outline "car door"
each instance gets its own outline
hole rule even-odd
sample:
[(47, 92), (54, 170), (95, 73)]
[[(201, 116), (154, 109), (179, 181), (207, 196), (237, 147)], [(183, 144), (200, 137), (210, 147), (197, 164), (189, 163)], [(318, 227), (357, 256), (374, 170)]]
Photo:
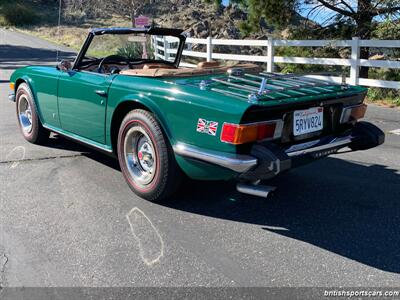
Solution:
[(61, 72), (58, 85), (58, 102), (61, 127), (64, 130), (90, 140), (103, 144), (105, 143), (105, 117), (108, 91), (113, 75), (108, 75), (91, 72), (75, 71)]

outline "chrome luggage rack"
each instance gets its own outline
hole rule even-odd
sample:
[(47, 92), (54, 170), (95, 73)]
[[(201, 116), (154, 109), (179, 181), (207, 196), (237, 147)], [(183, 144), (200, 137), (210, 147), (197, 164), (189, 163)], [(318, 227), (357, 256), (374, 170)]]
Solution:
[(318, 95), (322, 93), (334, 93), (348, 88), (345, 74), (342, 74), (342, 83), (339, 84), (318, 79), (303, 77), (309, 75), (316, 75), (333, 76), (338, 74), (333, 73), (291, 74), (270, 73), (262, 72), (257, 75), (244, 72), (242, 69), (229, 69), (227, 77), (216, 78), (212, 78), (212, 81), (229, 87), (229, 89), (225, 89), (212, 87), (211, 90), (228, 95), (243, 98), (253, 102), (257, 102), (261, 100), (274, 100), (278, 99)]

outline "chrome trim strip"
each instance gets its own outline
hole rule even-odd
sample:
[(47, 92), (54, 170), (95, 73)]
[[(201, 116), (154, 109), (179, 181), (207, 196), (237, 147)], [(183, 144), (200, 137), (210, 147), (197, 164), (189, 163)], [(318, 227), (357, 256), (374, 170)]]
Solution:
[(11, 92), (13, 93), (9, 93), (8, 95), (8, 99), (13, 102), (17, 101), (16, 100), (15, 95), (15, 93)]
[(227, 168), (236, 172), (241, 173), (245, 172), (249, 170), (253, 167), (257, 165), (258, 161), (255, 157), (247, 155), (234, 154), (210, 150), (204, 150), (198, 147), (182, 143), (178, 143), (173, 147), (174, 153), (189, 158), (191, 158), (217, 165), (222, 167)]
[(82, 138), (77, 137), (72, 134), (63, 133), (62, 131), (53, 128), (53, 127), (45, 125), (42, 125), (43, 127), (52, 132), (54, 132), (68, 139), (71, 139), (79, 143), (81, 143), (90, 147), (107, 152), (107, 153), (111, 153), (113, 152), (112, 150), (101, 146), (86, 140), (87, 139), (83, 140)]
[(340, 138), (336, 138), (334, 139), (329, 143), (314, 147), (304, 149), (290, 152), (286, 151), (286, 154), (290, 157), (299, 156), (301, 155), (308, 154), (320, 151), (332, 149), (337, 147), (341, 147), (342, 148), (352, 143), (352, 137), (350, 136), (345, 136), (347, 137)]

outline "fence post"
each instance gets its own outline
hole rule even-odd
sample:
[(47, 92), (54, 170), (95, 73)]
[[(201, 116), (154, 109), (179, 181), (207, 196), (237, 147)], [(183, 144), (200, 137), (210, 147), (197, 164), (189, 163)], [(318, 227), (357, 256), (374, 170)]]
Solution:
[[(186, 43), (187, 47), (187, 50), (192, 51), (192, 43)], [(187, 39), (191, 38), (191, 37), (190, 33), (187, 33), (186, 36)]]
[(170, 46), (168, 41), (166, 37), (164, 35), (163, 39), (164, 45), (164, 57), (167, 62), (169, 59), (169, 53), (168, 51), (170, 47), (168, 46)]
[(158, 46), (157, 36), (153, 36), (152, 40), (153, 44), (154, 52), (154, 58), (157, 59), (158, 59), (158, 50), (157, 46)]
[(351, 45), (351, 61), (350, 80), (350, 84), (353, 85), (358, 85), (359, 83), (359, 65), (360, 55), (359, 38), (357, 37), (353, 37)]
[(274, 42), (272, 37), (269, 37), (267, 43), (267, 57), (268, 55), (267, 62), (267, 72), (274, 72)]
[(207, 62), (213, 61), (212, 60), (212, 37), (210, 36), (208, 37), (207, 38)]

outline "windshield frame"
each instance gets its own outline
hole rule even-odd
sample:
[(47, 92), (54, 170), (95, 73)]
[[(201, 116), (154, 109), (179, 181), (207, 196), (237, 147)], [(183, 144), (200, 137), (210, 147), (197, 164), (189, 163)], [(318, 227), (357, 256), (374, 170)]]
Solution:
[(83, 61), (88, 50), (95, 36), (107, 34), (121, 34), (128, 35), (126, 34), (135, 35), (144, 34), (152, 36), (154, 35), (161, 36), (171, 36), (176, 37), (180, 40), (176, 55), (176, 56), (174, 61), (154, 60), (156, 63), (161, 61), (164, 63), (173, 65), (177, 68), (180, 63), (186, 39), (186, 37), (183, 33), (183, 30), (177, 29), (147, 27), (145, 28), (99, 28), (91, 30), (88, 35), (83, 45), (74, 62), (73, 70), (79, 70), (82, 66)]

